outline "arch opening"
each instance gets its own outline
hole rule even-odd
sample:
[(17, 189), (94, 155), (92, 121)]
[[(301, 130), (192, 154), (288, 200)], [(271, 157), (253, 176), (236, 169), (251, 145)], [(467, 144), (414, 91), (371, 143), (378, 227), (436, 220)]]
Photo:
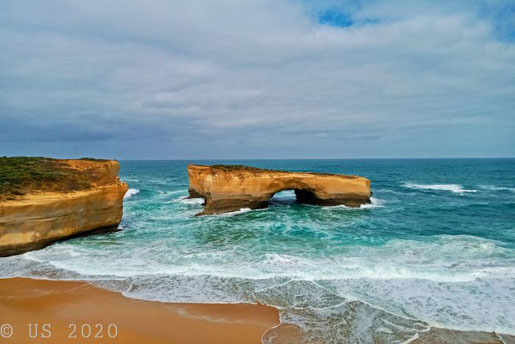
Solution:
[(267, 202), (271, 205), (285, 205), (292, 204), (296, 202), (297, 202), (296, 196), (293, 189), (286, 189), (288, 190), (283, 190), (279, 191), (272, 195), (272, 197)]
[(311, 191), (304, 189), (297, 189), (293, 188), (291, 189), (286, 189), (280, 190), (274, 193), (268, 200), (268, 204), (277, 205), (286, 205), (295, 203), (308, 204), (317, 204), (317, 199)]

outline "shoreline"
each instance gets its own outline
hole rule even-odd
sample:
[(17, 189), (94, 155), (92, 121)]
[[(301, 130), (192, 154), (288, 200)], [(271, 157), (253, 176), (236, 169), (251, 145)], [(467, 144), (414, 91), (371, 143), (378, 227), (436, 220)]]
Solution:
[[(217, 304), (175, 303), (141, 300), (124, 296), (121, 292), (107, 290), (95, 286), (85, 281), (67, 281), (14, 277), (0, 279), (0, 327), (5, 324), (11, 325), (14, 330), (10, 338), (0, 337), (3, 343), (23, 343), (36, 340), (29, 336), (29, 324), (32, 324), (30, 335), (36, 335), (36, 323), (38, 338), (45, 343), (61, 343), (71, 341), (75, 343), (105, 342), (134, 344), (138, 343), (161, 344), (167, 343), (188, 344), (206, 343), (219, 344), (241, 344), (252, 343), (261, 344), (265, 337), (268, 344), (270, 339), (280, 337), (278, 342), (302, 344), (302, 337), (296, 325), (280, 323), (279, 310), (275, 307), (258, 304)], [(482, 331), (465, 331), (434, 327), (407, 342), (408, 344), (515, 344), (515, 336)], [(0, 328), (0, 335), (5, 335), (4, 328)], [(51, 332), (50, 337), (41, 337), (49, 334), (46, 330)], [(47, 328), (42, 324), (51, 324)]]
[[(167, 343), (260, 344), (263, 334), (269, 329), (279, 326), (279, 311), (275, 308), (257, 304), (202, 304), (168, 303), (139, 300), (125, 297), (121, 293), (98, 288), (84, 281), (62, 281), (17, 278), (0, 279), (0, 325), (9, 324), (14, 330), (10, 338), (2, 338), (2, 343), (25, 343), (32, 340), (29, 334), (29, 324), (38, 324), (39, 339), (45, 343), (61, 343), (69, 341), (76, 343), (102, 342), (131, 344), (141, 343), (156, 344)], [(48, 334), (44, 329), (48, 329), (52, 332), (49, 338), (40, 337)], [(32, 335), (35, 335), (35, 326), (31, 325)], [(42, 324), (51, 324), (45, 328)]]

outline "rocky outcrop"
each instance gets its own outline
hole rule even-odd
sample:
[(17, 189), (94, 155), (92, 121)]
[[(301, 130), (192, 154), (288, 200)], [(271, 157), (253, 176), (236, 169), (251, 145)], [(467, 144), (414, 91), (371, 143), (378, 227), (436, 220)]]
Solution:
[(20, 197), (0, 200), (0, 256), (10, 255), (41, 248), (55, 241), (100, 230), (108, 230), (116, 227), (121, 221), (124, 195), (128, 188), (127, 184), (120, 181), (118, 177), (119, 165), (117, 161), (73, 160), (55, 160), (50, 161), (56, 169), (61, 170), (75, 177), (81, 183), (79, 188), (70, 178), (66, 179), (69, 185), (64, 186), (57, 180), (51, 185), (45, 185), (28, 191), (24, 188), (24, 194)]
[(371, 193), (369, 180), (363, 177), (347, 175), (278, 171), (261, 169), (244, 166), (222, 165), (205, 166), (201, 165), (188, 165), (189, 183), (190, 181), (189, 192), (191, 198), (205, 198), (205, 209), (197, 215), (203, 215), (235, 211), (244, 208), (254, 209), (267, 207), (269, 199), (276, 193), (285, 190), (295, 190), (297, 201), (303, 203), (326, 206), (331, 205), (345, 205), (351, 207), (358, 207), (363, 204), (370, 202)]

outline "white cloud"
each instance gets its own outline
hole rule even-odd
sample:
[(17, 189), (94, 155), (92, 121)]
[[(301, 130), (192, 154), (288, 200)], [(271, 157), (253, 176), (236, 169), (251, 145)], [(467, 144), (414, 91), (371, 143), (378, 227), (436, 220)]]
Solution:
[[(11, 150), (29, 138), (17, 133), (29, 127), (33, 140), (58, 141), (62, 136), (45, 134), (49, 123), (58, 127), (75, 126), (85, 140), (118, 140), (129, 145), (145, 143), (148, 149), (139, 155), (152, 154), (156, 157), (230, 157), (305, 156), (305, 145), (311, 145), (310, 155), (337, 156), (363, 156), (512, 155), (515, 107), (515, 42), (499, 37), (495, 20), (489, 15), (482, 16), (480, 2), (467, 7), (455, 2), (405, 2), (375, 1), (362, 4), (327, 2), (321, 6), (350, 11), (348, 16), (360, 22), (348, 28), (320, 25), (312, 14), (324, 9), (307, 3), (288, 1), (148, 1), (143, 3), (130, 1), (48, 1), (21, 1), (0, 3), (0, 55), (2, 90), (0, 97), (0, 117), (13, 128), (0, 140)], [(266, 142), (283, 146), (270, 154), (259, 150)], [(349, 146), (349, 140), (359, 141), (359, 149)], [(124, 123), (117, 129), (109, 129), (114, 123)], [(167, 146), (157, 145), (152, 141), (167, 142)], [(425, 142), (447, 142), (430, 146)], [(79, 154), (73, 150), (62, 154)]]

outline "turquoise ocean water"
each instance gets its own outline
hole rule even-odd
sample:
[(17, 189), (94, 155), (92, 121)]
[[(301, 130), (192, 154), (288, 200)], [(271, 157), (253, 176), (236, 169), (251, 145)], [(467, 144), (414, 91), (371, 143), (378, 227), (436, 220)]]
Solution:
[[(406, 160), (257, 160), (233, 161), (121, 161), (120, 177), (131, 186), (125, 200), (121, 231), (107, 235), (83, 237), (55, 244), (42, 250), (1, 259), (0, 275), (60, 279), (88, 279), (103, 287), (121, 291), (127, 296), (141, 299), (178, 302), (210, 302), (215, 303), (258, 302), (279, 307), (282, 323), (292, 323), (301, 327), (307, 342), (328, 343), (407, 343), (431, 325), (456, 329), (496, 331), (515, 335), (515, 159), (410, 159)], [(322, 207), (297, 204), (292, 190), (276, 194), (266, 209), (203, 217), (193, 217), (203, 209), (199, 201), (186, 199), (188, 186), (186, 163), (209, 164), (242, 164), (270, 169), (357, 174), (372, 180), (373, 202), (356, 210), (342, 206)], [(262, 340), (273, 344), (275, 335), (271, 330)]]

